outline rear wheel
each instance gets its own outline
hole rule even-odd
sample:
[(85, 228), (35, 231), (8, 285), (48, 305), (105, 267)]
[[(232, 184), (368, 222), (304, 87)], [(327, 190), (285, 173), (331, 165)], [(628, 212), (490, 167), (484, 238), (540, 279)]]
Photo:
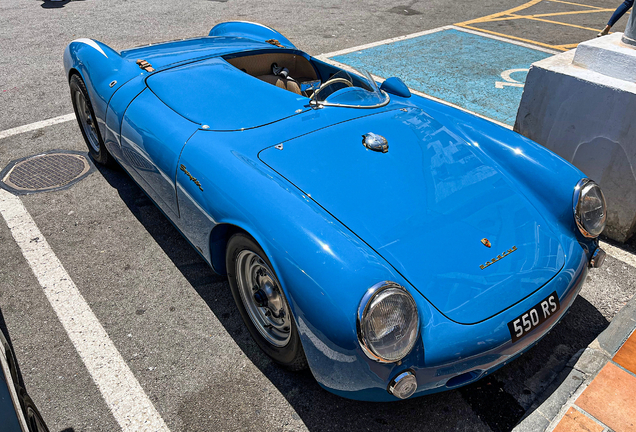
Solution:
[(252, 337), (264, 352), (275, 361), (291, 370), (302, 370), (308, 366), (301, 343), (297, 328), (287, 300), (269, 260), (260, 246), (251, 238), (244, 234), (235, 234), (229, 239), (226, 257), (226, 264), (228, 279), (234, 299), (241, 315)]
[(94, 111), (84, 82), (79, 75), (73, 74), (69, 83), (74, 111), (83, 136), (91, 156), (95, 161), (103, 165), (111, 165), (113, 162), (112, 156), (108, 153), (101, 136)]

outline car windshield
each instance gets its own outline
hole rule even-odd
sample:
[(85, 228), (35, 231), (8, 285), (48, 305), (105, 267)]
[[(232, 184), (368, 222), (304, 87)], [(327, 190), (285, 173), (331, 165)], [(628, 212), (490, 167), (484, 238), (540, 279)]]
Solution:
[(378, 88), (376, 83), (369, 72), (365, 71), (353, 73), (341, 70), (322, 83), (319, 88), (313, 94), (311, 98), (311, 104), (322, 106), (334, 106), (358, 108), (373, 108), (385, 105), (389, 102), (389, 98), (388, 94)]

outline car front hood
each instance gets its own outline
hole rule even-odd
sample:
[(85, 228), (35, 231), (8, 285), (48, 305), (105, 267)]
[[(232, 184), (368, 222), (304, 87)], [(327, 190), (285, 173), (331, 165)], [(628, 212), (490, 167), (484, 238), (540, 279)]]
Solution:
[[(564, 266), (564, 253), (560, 244), (542, 217), (497, 164), (477, 148), (478, 144), (464, 142), (424, 112), (415, 108), (404, 108), (379, 113), (341, 123), (285, 142), (260, 152), (260, 159), (299, 188), (379, 253), (440, 311), (454, 321), (467, 324), (480, 322), (513, 305), (534, 292), (551, 279)], [(389, 150), (385, 153), (368, 150), (362, 143), (362, 135), (370, 131), (387, 138)]]

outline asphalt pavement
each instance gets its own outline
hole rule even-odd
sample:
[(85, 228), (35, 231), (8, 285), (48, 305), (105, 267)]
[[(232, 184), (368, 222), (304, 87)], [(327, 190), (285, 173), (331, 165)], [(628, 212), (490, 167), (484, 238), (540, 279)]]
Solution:
[[(592, 343), (636, 292), (636, 244), (615, 245), (625, 252), (610, 255), (602, 269), (591, 270), (583, 290), (562, 322), (531, 351), (487, 378), (465, 388), (391, 404), (362, 403), (343, 399), (321, 389), (309, 372), (288, 373), (271, 362), (254, 344), (238, 315), (226, 279), (215, 275), (138, 187), (123, 171), (100, 168), (67, 190), (22, 196), (21, 202), (170, 431), (297, 430), (323, 431), (362, 430), (510, 431), (549, 387), (555, 387), (572, 357)], [(73, 1), (8, 0), (0, 4), (0, 132), (73, 112), (62, 64), (62, 51), (71, 40), (81, 37), (95, 38), (117, 49), (168, 40), (205, 35), (217, 23), (229, 20), (256, 21), (278, 29), (300, 48), (313, 55), (331, 53), (379, 41), (451, 25), (493, 36), (557, 52), (594, 36), (593, 27), (602, 28), (618, 1), (586, 1), (588, 8), (567, 9), (573, 2), (531, 2), (533, 18), (492, 16), (525, 3), (521, 2), (482, 0), (461, 3), (444, 1), (368, 1), (311, 3), (287, 1), (259, 2), (251, 0), (206, 1), (77, 0)], [(52, 431), (116, 431), (121, 429), (7, 225), (0, 219), (0, 326), (9, 334), (27, 389)], [(0, 138), (0, 168), (17, 159), (53, 149), (87, 150), (75, 121), (67, 121)], [(440, 60), (450, 62), (444, 73), (465, 81), (466, 69), (479, 75), (474, 62), (453, 63), (440, 52)], [(395, 49), (393, 56), (412, 56), (408, 50)], [(450, 99), (462, 107), (462, 98)], [(494, 74), (505, 71), (504, 64)], [(425, 62), (417, 70), (426, 70)]]

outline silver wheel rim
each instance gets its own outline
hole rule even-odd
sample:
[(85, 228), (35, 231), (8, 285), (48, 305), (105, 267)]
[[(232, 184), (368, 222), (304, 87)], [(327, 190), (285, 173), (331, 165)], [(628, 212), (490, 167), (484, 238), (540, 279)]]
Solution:
[(90, 145), (95, 152), (99, 154), (100, 146), (95, 121), (91, 113), (85, 97), (81, 91), (75, 91), (75, 99), (78, 117), (82, 128), (88, 140)]
[(242, 302), (252, 322), (261, 335), (271, 344), (277, 347), (283, 347), (288, 344), (291, 337), (291, 315), (282, 290), (273, 272), (261, 257), (253, 251), (243, 250), (238, 254), (236, 264), (237, 285)]

